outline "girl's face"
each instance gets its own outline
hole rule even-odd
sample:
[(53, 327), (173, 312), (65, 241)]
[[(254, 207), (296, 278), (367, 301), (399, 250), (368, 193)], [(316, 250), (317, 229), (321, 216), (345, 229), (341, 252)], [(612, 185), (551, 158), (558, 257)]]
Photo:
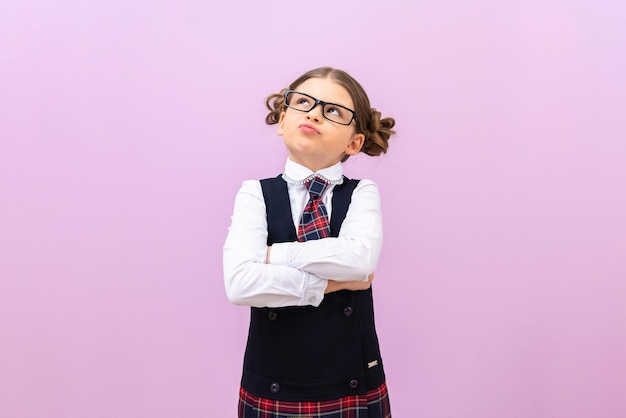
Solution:
[[(340, 125), (322, 117), (322, 106), (319, 104), (307, 113), (288, 108), (280, 115), (277, 133), (284, 137), (284, 142), (289, 151), (290, 159), (314, 171), (329, 167), (342, 160), (345, 155), (353, 155), (359, 152), (363, 144), (364, 135), (355, 133), (354, 121), (349, 125)], [(341, 105), (350, 109), (354, 109), (354, 104), (349, 93), (343, 86), (328, 78), (310, 78), (295, 88), (296, 91), (303, 93), (325, 102)]]

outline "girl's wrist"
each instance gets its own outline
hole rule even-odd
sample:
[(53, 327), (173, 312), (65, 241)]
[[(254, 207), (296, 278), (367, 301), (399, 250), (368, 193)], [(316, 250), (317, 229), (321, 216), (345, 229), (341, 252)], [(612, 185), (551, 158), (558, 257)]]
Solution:
[(324, 292), (326, 294), (338, 291), (339, 290), (341, 290), (340, 287), (339, 287), (341, 283), (333, 280), (328, 280), (327, 286)]

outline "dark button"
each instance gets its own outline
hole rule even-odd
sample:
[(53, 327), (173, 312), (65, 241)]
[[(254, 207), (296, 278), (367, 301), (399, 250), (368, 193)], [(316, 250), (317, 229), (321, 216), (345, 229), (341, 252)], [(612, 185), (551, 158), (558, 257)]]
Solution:
[(353, 308), (349, 306), (347, 307), (345, 307), (343, 311), (344, 316), (348, 318), (352, 316), (353, 312)]
[(352, 379), (349, 383), (350, 388), (352, 389), (356, 389), (359, 385), (359, 381), (356, 379)]
[(270, 392), (274, 393), (278, 393), (280, 390), (280, 385), (277, 383), (272, 383), (270, 386)]
[(271, 321), (273, 321), (277, 319), (278, 315), (275, 311), (269, 311), (268, 315), (268, 319)]

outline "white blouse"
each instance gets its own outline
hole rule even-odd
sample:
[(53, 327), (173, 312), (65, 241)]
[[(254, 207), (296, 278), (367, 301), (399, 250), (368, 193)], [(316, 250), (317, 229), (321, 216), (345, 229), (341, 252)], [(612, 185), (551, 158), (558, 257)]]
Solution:
[[(380, 198), (377, 185), (369, 180), (361, 180), (353, 192), (351, 203), (338, 236), (304, 242), (276, 243), (272, 245), (269, 263), (266, 264), (267, 244), (267, 227), (266, 208), (259, 180), (246, 180), (236, 195), (233, 215), (223, 250), (223, 266), (226, 291), (231, 303), (259, 307), (275, 307), (313, 305), (318, 306), (323, 299), (328, 280), (344, 281), (365, 280), (375, 271), (382, 245), (382, 217), (380, 209)], [(334, 185), (342, 183), (343, 175), (341, 163), (315, 172), (288, 159), (283, 176), (287, 183), (295, 230), (309, 197), (304, 181), (315, 174), (324, 177), (331, 183), (322, 198), (328, 212), (332, 217), (332, 198)]]

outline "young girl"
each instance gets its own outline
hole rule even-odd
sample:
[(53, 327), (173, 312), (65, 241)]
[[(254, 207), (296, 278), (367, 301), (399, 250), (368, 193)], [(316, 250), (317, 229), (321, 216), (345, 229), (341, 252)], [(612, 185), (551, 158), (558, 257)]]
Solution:
[(282, 175), (259, 181), (245, 181), (236, 197), (232, 221), (224, 247), (224, 271), (226, 291), (231, 302), (252, 307), (248, 340), (245, 354), (238, 410), (239, 418), (273, 417), (376, 418), (392, 417), (374, 322), (371, 285), (382, 245), (382, 223), (377, 185), (369, 180), (351, 180), (343, 175), (341, 162), (360, 152), (375, 156), (386, 152), (395, 121), (370, 107), (369, 99), (358, 82), (341, 70), (323, 67), (305, 73), (279, 94), (271, 94), (266, 101), (270, 112), (266, 118), (268, 124), (278, 124), (277, 133), (283, 137), (289, 155)]

